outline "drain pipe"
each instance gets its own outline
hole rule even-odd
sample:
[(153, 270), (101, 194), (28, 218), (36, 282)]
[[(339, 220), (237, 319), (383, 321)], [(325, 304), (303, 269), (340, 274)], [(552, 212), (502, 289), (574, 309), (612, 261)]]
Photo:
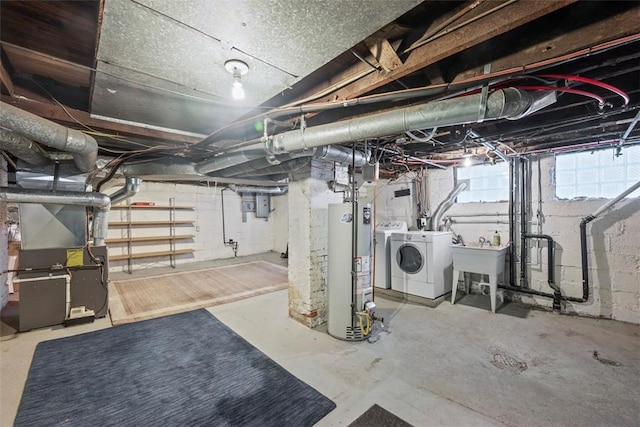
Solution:
[(115, 204), (134, 195), (139, 192), (141, 181), (141, 179), (137, 177), (125, 177), (125, 185), (119, 190), (109, 196), (112, 204)]
[(83, 172), (88, 172), (94, 169), (97, 160), (98, 144), (94, 138), (80, 131), (68, 128), (0, 101), (0, 126), (10, 130), (55, 149), (72, 153), (75, 162), (79, 170)]
[(467, 187), (467, 183), (461, 182), (456, 185), (456, 186), (449, 194), (444, 201), (440, 203), (431, 219), (429, 230), (436, 231), (440, 231), (440, 222), (442, 217), (447, 210), (454, 204), (454, 200), (457, 195)]
[(44, 166), (50, 163), (51, 161), (48, 154), (35, 142), (23, 136), (7, 130), (5, 129), (0, 129), (0, 149), (4, 150), (12, 154), (19, 159), (20, 159), (31, 165), (38, 166)]
[[(548, 254), (549, 259), (548, 264), (549, 269), (548, 274), (548, 279), (550, 287), (554, 290), (554, 294), (513, 286), (500, 286), (501, 288), (517, 292), (552, 298), (554, 299), (553, 305), (554, 309), (560, 309), (560, 301), (567, 301), (571, 302), (584, 303), (588, 301), (589, 297), (588, 263), (587, 240), (586, 228), (587, 224), (612, 207), (625, 197), (640, 188), (640, 180), (638, 182), (605, 204), (593, 213), (583, 218), (580, 224), (580, 232), (581, 254), (583, 293), (582, 297), (569, 297), (560, 294), (560, 288), (555, 284), (553, 272), (554, 268), (554, 252), (552, 249), (554, 245), (553, 239), (549, 236), (545, 235), (525, 235), (525, 238), (537, 238), (546, 239), (550, 248)], [(520, 264), (526, 264), (526, 258), (522, 258)]]
[(582, 267), (583, 301), (579, 302), (587, 302), (589, 295), (588, 259), (587, 244), (587, 234), (586, 232), (587, 224), (612, 207), (628, 195), (640, 188), (640, 180), (613, 199), (608, 202), (591, 214), (583, 218), (580, 223), (580, 233), (581, 253)]
[(226, 188), (222, 188), (220, 195), (221, 195), (221, 206), (222, 222), (223, 244), (231, 247), (234, 253), (234, 257), (237, 257), (238, 242), (232, 239), (226, 240), (225, 218), (224, 197), (224, 191), (229, 189), (229, 187), (224, 187)]
[(111, 202), (109, 196), (101, 193), (91, 192), (46, 191), (11, 187), (0, 187), (0, 200), (6, 202), (45, 204), (69, 205), (90, 207), (94, 208), (94, 212), (92, 232), (94, 241), (93, 246), (104, 246), (108, 227), (108, 214)]

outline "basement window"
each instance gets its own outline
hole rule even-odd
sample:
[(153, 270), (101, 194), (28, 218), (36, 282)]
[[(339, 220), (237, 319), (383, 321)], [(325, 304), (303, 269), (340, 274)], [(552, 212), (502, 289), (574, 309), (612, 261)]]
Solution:
[(459, 194), (456, 201), (457, 203), (480, 202), (494, 202), (507, 201), (509, 197), (509, 164), (506, 162), (502, 162), (492, 165), (480, 165), (456, 168), (456, 183), (467, 182), (467, 188)]
[[(640, 145), (623, 148), (620, 156), (615, 157), (615, 150), (603, 150), (556, 155), (555, 162), (555, 194), (557, 199), (608, 198), (612, 198), (640, 180)], [(633, 193), (627, 197), (640, 197), (640, 190)]]

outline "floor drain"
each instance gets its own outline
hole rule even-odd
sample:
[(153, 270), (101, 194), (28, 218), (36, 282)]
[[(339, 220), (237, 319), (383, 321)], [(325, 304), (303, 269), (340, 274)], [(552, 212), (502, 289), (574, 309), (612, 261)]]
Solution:
[(511, 371), (517, 374), (521, 373), (528, 368), (527, 363), (513, 356), (507, 354), (501, 353), (497, 353), (493, 355), (493, 359), (491, 363), (498, 368)]

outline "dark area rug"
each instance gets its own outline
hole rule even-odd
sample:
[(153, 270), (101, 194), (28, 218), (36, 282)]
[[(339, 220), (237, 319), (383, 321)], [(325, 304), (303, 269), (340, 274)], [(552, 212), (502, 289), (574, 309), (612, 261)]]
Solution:
[(85, 426), (89, 425), (114, 426), (311, 426), (336, 407), (333, 402), (291, 374), (227, 327), (204, 309), (156, 319), (123, 325), (91, 333), (41, 343), (37, 346), (15, 422), (15, 426), (43, 426), (48, 425)]
[(376, 404), (375, 404), (348, 426), (351, 427), (412, 427), (412, 425)]

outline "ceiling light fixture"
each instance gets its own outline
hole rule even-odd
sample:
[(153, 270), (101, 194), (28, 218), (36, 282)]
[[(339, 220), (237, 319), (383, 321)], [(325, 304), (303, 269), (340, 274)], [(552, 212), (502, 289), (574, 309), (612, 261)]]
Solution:
[(242, 85), (241, 77), (248, 73), (249, 69), (248, 65), (244, 62), (239, 60), (232, 59), (225, 62), (225, 69), (233, 75), (233, 80), (232, 95), (233, 99), (240, 100), (245, 99), (245, 92)]
[(473, 157), (473, 153), (472, 153), (465, 148), (464, 151), (464, 153), (462, 157), (463, 159), (462, 165), (465, 167), (467, 167), (471, 166), (473, 162), (472, 157)]

